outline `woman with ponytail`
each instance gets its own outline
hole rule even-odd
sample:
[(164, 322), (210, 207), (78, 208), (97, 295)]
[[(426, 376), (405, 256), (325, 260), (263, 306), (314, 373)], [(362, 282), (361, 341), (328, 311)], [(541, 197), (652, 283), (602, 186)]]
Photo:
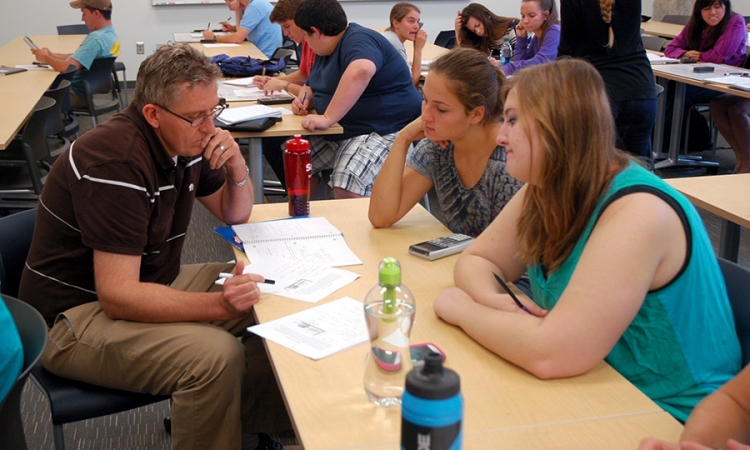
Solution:
[(594, 65), (601, 75), (606, 85), (618, 137), (618, 147), (642, 158), (648, 158), (652, 148), (651, 134), (654, 126), (657, 108), (653, 74), (640, 35), (641, 3), (610, 0), (567, 0), (561, 4), (561, 20), (565, 25), (562, 29), (558, 55), (585, 59)]

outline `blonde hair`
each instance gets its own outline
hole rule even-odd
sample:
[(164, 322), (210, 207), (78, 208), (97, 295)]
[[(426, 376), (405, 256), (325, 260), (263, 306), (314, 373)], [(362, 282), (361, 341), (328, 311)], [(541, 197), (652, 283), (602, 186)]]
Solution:
[(615, 0), (599, 0), (600, 7), (602, 20), (609, 25), (609, 31), (608, 33), (609, 37), (607, 47), (610, 48), (613, 46), (614, 40), (614, 35), (613, 30), (611, 25), (612, 15), (612, 11)]
[(520, 260), (529, 265), (541, 263), (550, 272), (559, 268), (571, 252), (584, 230), (600, 198), (616, 173), (626, 166), (629, 158), (615, 148), (615, 128), (604, 83), (598, 72), (590, 63), (575, 59), (562, 59), (546, 64), (532, 66), (520, 71), (506, 81), (503, 90), (503, 102), (511, 90), (515, 90), (519, 110), (529, 123), (534, 120), (544, 154), (539, 183), (528, 185), (517, 229), (520, 241)]

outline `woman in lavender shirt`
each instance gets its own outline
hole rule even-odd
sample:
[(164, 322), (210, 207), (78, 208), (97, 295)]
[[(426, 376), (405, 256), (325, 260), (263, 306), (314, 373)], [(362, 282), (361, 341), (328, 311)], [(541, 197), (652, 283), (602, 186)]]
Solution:
[[(517, 38), (514, 57), (512, 62), (501, 67), (505, 75), (511, 75), (516, 71), (525, 67), (552, 61), (556, 59), (560, 36), (560, 28), (555, 0), (523, 0), (521, 7), (521, 20), (515, 29)], [(531, 39), (527, 34), (532, 34)]]

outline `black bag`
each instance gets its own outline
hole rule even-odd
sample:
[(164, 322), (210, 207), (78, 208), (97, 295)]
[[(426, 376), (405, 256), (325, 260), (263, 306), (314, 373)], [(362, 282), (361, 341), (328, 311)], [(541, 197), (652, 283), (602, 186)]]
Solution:
[(689, 122), (690, 124), (687, 137), (688, 141), (688, 152), (700, 152), (711, 148), (711, 134), (708, 122), (704, 115), (698, 112), (695, 108), (691, 108), (689, 112)]
[(284, 58), (267, 60), (261, 60), (244, 56), (230, 57), (224, 53), (211, 58), (211, 62), (218, 65), (225, 77), (248, 77), (263, 74), (265, 69), (265, 75), (274, 75), (281, 71), (285, 68), (285, 62)]

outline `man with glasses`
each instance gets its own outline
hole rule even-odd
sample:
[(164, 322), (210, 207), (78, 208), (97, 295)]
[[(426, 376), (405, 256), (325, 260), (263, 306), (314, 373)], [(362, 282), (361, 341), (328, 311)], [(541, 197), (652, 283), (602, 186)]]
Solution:
[[(244, 265), (210, 264), (179, 266), (182, 248), (196, 198), (223, 223), (234, 224), (247, 222), (253, 205), (253, 191), (245, 161), (229, 132), (215, 128), (213, 120), (225, 107), (217, 95), (218, 68), (198, 51), (185, 44), (162, 46), (143, 62), (138, 73), (134, 99), (124, 111), (80, 137), (53, 165), (40, 200), (33, 242), (22, 279), (20, 297), (36, 307), (52, 327), (43, 358), (44, 367), (60, 376), (122, 390), (172, 395), (172, 449), (240, 449), (244, 431), (250, 442), (245, 448), (258, 448), (258, 435), (251, 432), (291, 429), (260, 338), (244, 335), (246, 327), (253, 324), (252, 306), (260, 300), (260, 274), (242, 274)], [(213, 285), (220, 271), (236, 274), (221, 286)]]

